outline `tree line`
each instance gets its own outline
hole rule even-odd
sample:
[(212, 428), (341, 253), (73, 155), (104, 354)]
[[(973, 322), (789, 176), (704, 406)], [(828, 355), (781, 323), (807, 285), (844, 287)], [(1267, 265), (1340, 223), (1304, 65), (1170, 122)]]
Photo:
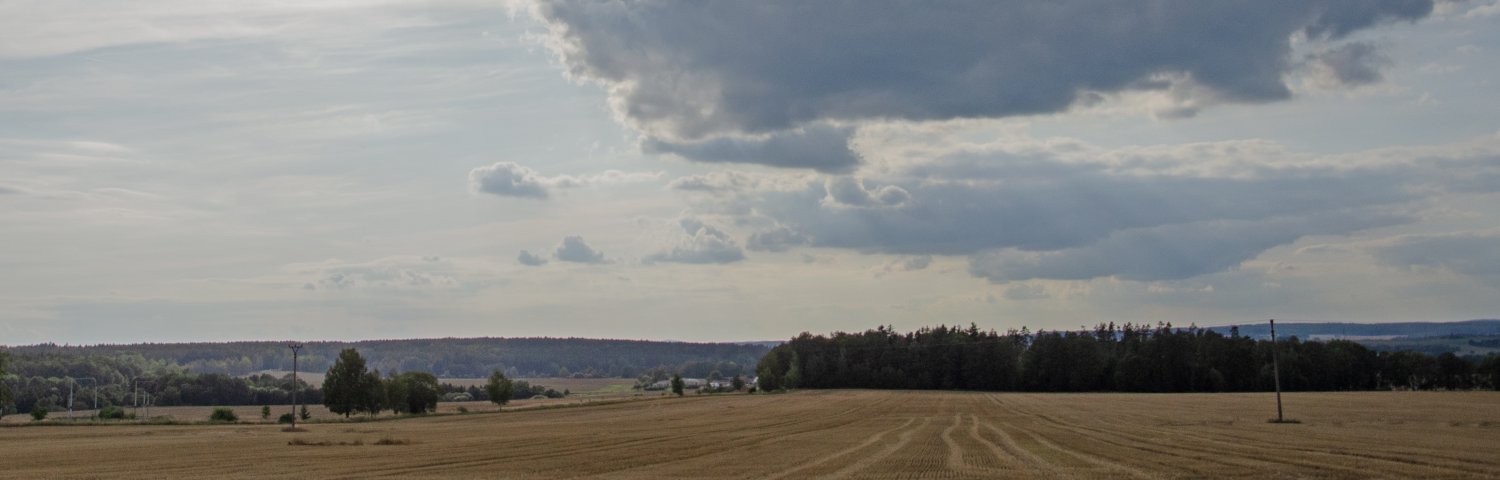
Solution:
[[(632, 378), (656, 368), (672, 370), (693, 369), (705, 374), (712, 370), (749, 369), (770, 347), (757, 344), (669, 342), (568, 338), (448, 338), (339, 342), (307, 342), (300, 359), (305, 370), (318, 371), (329, 368), (343, 349), (354, 348), (360, 351), (371, 368), (386, 371), (427, 371), (444, 378), (482, 378), (497, 368), (511, 377), (587, 377)], [(239, 376), (265, 371), (290, 371), (292, 366), (285, 342), (255, 342), (187, 343), (153, 343), (122, 345), (71, 346), (51, 344), (12, 347), (11, 352), (22, 357), (53, 356), (138, 356), (143, 363), (179, 366), (189, 373), (217, 373)]]
[(1412, 351), (1378, 352), (1348, 340), (1302, 341), (1294, 337), (1275, 342), (1242, 335), (1234, 328), (1226, 335), (1198, 327), (1174, 328), (1169, 324), (1117, 326), (1101, 323), (1090, 331), (984, 331), (971, 324), (968, 328), (937, 326), (902, 334), (887, 326), (861, 332), (836, 332), (828, 336), (804, 333), (769, 351), (757, 364), (758, 384), (765, 391), (792, 388), (853, 388), (1071, 392), (1104, 391), (1141, 392), (1224, 392), (1267, 391), (1273, 389), (1272, 348), (1279, 357), (1282, 388), (1291, 391), (1500, 388), (1500, 355), (1467, 358), (1448, 353), (1435, 356)]

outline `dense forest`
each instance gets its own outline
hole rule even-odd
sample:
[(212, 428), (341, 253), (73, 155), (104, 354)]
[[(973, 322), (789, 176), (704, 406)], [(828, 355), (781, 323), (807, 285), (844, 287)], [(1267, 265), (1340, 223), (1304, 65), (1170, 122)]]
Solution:
[[(602, 377), (633, 378), (653, 368), (702, 370), (702, 376), (711, 371), (747, 370), (770, 348), (764, 344), (699, 343), (567, 338), (447, 338), (345, 342), (306, 342), (300, 358), (303, 371), (322, 371), (328, 368), (341, 350), (354, 347), (367, 358), (370, 368), (385, 371), (426, 371), (443, 378), (478, 378), (498, 368), (512, 377)], [(292, 359), (285, 342), (226, 342), (79, 346), (62, 346), (51, 344), (13, 347), (9, 349), (19, 363), (27, 363), (26, 358), (37, 355), (98, 356), (138, 356), (148, 365), (179, 365), (188, 373), (216, 373), (238, 376), (264, 371), (290, 371)]]
[[(1167, 324), (1148, 326), (1110, 324), (1075, 332), (982, 331), (972, 324), (969, 328), (939, 326), (902, 334), (887, 326), (858, 333), (838, 332), (828, 336), (805, 333), (771, 350), (758, 364), (759, 384), (763, 389), (808, 388), (956, 389), (967, 390), (1063, 392), (1109, 391), (1163, 392), (1267, 391), (1273, 388), (1271, 341), (1242, 335), (1234, 328), (1227, 334), (1195, 327), (1180, 329)], [(1467, 358), (1448, 353), (1435, 356), (1410, 351), (1378, 352), (1348, 340), (1304, 341), (1291, 337), (1275, 343), (1283, 388), (1292, 391), (1335, 390), (1500, 388), (1500, 355)]]

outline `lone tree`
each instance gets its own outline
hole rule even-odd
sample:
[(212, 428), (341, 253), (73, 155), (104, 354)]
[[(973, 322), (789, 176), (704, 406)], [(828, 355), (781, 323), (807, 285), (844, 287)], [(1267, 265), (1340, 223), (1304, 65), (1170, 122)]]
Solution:
[(376, 390), (370, 384), (371, 372), (367, 371), (365, 361), (354, 348), (342, 350), (335, 362), (327, 371), (323, 384), (323, 403), (332, 413), (343, 414), (346, 418), (356, 411), (366, 411), (372, 405), (381, 403), (369, 398)]
[(680, 375), (681, 374), (674, 374), (671, 380), (671, 389), (673, 393), (679, 396), (683, 396), (685, 387), (684, 382)]
[(499, 369), (493, 369), (485, 386), (485, 390), (489, 397), (490, 401), (498, 405), (503, 405), (509, 402), (512, 397), (514, 389), (512, 381), (505, 376)]

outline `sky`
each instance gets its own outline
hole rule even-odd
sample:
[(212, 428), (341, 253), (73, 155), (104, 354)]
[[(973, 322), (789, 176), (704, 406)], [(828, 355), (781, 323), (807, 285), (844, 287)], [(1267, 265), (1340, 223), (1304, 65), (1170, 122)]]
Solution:
[(0, 344), (507, 336), (561, 336), (719, 341), (783, 339), (801, 333), (977, 323), (982, 328), (1068, 329), (1102, 322), (1222, 325), (1265, 321), (1449, 321), (1500, 316), (1500, 4), (1494, 0), (1263, 0), (849, 1), (410, 1), (0, 0)]

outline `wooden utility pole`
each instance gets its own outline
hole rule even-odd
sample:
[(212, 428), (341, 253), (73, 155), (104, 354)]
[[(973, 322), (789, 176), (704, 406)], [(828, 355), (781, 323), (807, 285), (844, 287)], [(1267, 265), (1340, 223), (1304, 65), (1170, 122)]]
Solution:
[(1281, 394), (1281, 388), (1279, 376), (1279, 364), (1274, 319), (1270, 319), (1270, 323), (1271, 345), (1273, 361), (1273, 374), (1276, 393), (1277, 409), (1278, 416), (1276, 421), (1279, 423), (1284, 421)]
[(298, 361), (299, 350), (303, 348), (303, 344), (293, 343), (287, 346), (292, 350), (294, 358), (292, 377), (292, 397), (293, 403), (291, 417), (291, 429), (295, 431), (298, 414), (297, 392), (300, 388), (297, 377)]

